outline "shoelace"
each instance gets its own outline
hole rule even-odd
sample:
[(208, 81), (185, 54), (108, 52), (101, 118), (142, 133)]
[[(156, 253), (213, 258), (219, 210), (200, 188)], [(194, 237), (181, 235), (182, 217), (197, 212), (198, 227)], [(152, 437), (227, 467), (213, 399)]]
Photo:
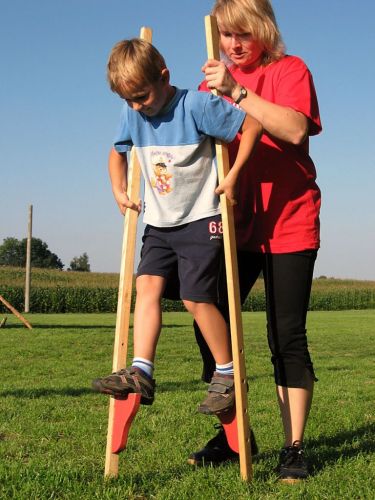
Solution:
[(303, 463), (304, 456), (304, 452), (300, 445), (303, 444), (299, 441), (294, 441), (292, 446), (286, 447), (282, 450), (280, 458), (281, 464), (284, 466), (288, 466), (292, 464)]

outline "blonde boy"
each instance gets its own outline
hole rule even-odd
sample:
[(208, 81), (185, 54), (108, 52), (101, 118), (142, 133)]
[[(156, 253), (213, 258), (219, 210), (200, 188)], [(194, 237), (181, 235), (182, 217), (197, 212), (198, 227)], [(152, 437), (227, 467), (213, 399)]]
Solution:
[[(140, 205), (127, 197), (127, 151), (134, 146), (140, 162), (145, 182), (144, 219), (146, 226), (136, 282), (137, 295), (134, 314), (134, 355), (132, 366), (93, 382), (94, 389), (103, 393), (119, 396), (134, 392), (141, 393), (142, 404), (153, 404), (155, 384), (153, 377), (155, 352), (161, 328), (161, 300), (168, 280), (177, 266), (180, 285), (180, 298), (199, 326), (216, 362), (216, 371), (209, 387), (207, 397), (199, 407), (200, 412), (208, 414), (221, 414), (230, 410), (234, 403), (233, 368), (230, 341), (225, 320), (217, 308), (218, 277), (223, 255), (221, 219), (218, 194), (224, 193), (232, 203), (236, 204), (236, 187), (241, 169), (250, 155), (261, 133), (260, 124), (226, 101), (207, 93), (178, 89), (170, 84), (170, 75), (162, 56), (151, 44), (139, 39), (120, 41), (112, 50), (108, 64), (108, 79), (112, 90), (125, 100), (118, 130), (109, 158), (109, 172), (114, 196), (122, 215), (128, 209), (140, 211)], [(229, 143), (241, 129), (242, 137), (236, 161), (224, 181), (218, 185), (212, 136)]]

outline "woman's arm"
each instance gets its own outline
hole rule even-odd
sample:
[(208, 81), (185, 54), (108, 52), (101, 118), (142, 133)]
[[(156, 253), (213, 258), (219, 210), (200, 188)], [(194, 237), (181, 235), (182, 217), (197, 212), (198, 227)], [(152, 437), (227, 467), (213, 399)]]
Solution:
[[(270, 102), (262, 98), (249, 89), (247, 89), (247, 97), (241, 100), (241, 108), (247, 113), (259, 121), (265, 130), (274, 137), (296, 145), (303, 143), (308, 134), (309, 125), (308, 118), (302, 113), (291, 108), (278, 105)], [(208, 60), (205, 64), (202, 69), (206, 76), (207, 85), (210, 89), (215, 88), (223, 94), (230, 97), (235, 101), (240, 96), (240, 85), (233, 78), (223, 62), (214, 60)]]

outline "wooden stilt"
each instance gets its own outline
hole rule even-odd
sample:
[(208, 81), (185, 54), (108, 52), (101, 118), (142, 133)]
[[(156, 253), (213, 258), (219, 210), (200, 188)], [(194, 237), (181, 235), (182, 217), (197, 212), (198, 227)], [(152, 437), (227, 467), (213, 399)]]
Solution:
[(5, 299), (0, 294), (0, 300), (16, 317), (22, 321), (22, 322), (27, 328), (32, 329), (32, 327), (30, 323)]
[[(132, 290), (138, 213), (133, 210), (127, 210), (125, 214), (119, 289), (113, 359), (113, 371), (118, 371), (126, 366)], [(127, 405), (133, 406), (137, 402), (128, 396), (127, 400), (120, 400), (110, 397), (106, 455), (105, 464), (105, 477), (118, 477), (119, 452), (124, 446), (123, 436), (127, 437), (131, 421), (135, 415), (137, 408), (123, 408)], [(129, 163), (128, 194), (129, 198), (137, 203), (140, 195), (140, 184), (141, 172), (138, 160), (133, 149)], [(152, 37), (152, 32), (151, 28), (142, 27), (139, 37), (151, 43)], [(123, 442), (120, 447), (116, 447), (119, 440)], [(121, 411), (122, 418), (118, 416)], [(114, 450), (118, 450), (115, 454)]]
[[(228, 296), (232, 349), (233, 354), (237, 428), (238, 432), (238, 442), (241, 476), (243, 480), (250, 481), (252, 477), (252, 468), (249, 419), (247, 405), (247, 386), (242, 323), (236, 247), (233, 209), (226, 197), (223, 193), (220, 198), (222, 217)], [(205, 23), (208, 59), (220, 59), (219, 48), (219, 33), (215, 16), (205, 16)], [(216, 141), (216, 152), (219, 181), (223, 180), (229, 171), (229, 160), (227, 146), (220, 141)]]

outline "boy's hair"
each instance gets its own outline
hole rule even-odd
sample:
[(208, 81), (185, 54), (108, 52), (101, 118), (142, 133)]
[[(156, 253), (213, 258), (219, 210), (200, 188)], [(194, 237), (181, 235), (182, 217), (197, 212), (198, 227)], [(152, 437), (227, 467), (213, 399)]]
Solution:
[(152, 85), (161, 78), (162, 71), (166, 66), (164, 58), (154, 46), (144, 40), (137, 38), (120, 41), (112, 48), (108, 61), (107, 68), (107, 77), (111, 90), (119, 95), (136, 93), (145, 86)]
[(249, 32), (256, 41), (262, 46), (264, 51), (262, 60), (262, 64), (266, 65), (283, 57), (285, 49), (270, 0), (216, 0), (211, 14), (217, 17), (219, 24), (222, 24), (224, 28), (231, 32)]

